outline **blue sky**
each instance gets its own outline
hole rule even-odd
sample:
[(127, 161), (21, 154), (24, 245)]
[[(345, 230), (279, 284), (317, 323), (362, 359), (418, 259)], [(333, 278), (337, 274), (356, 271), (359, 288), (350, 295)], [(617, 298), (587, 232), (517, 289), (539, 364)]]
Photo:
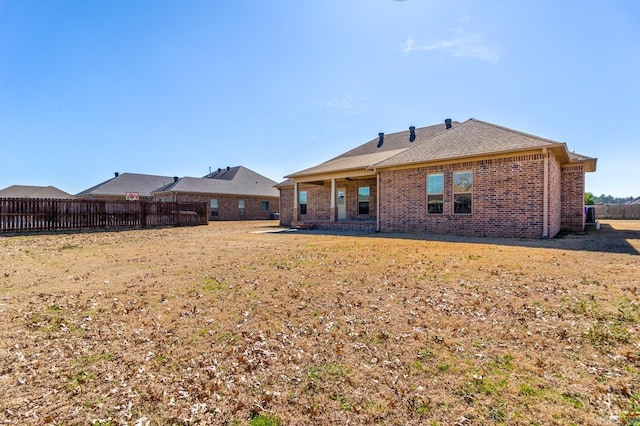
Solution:
[(173, 176), (203, 176), (212, 168), (243, 165), (274, 180), (328, 159), (385, 133), (440, 123), (446, 118), (462, 121), (475, 118), (565, 143), (573, 151), (598, 158), (598, 171), (587, 175), (587, 191), (621, 196), (640, 196), (640, 184), (634, 177), (640, 158), (640, 1), (627, 0), (561, 1), (353, 0), (235, 0), (231, 1), (165, 0), (0, 0), (0, 188), (12, 185), (52, 185), (74, 194), (112, 177), (115, 171)]

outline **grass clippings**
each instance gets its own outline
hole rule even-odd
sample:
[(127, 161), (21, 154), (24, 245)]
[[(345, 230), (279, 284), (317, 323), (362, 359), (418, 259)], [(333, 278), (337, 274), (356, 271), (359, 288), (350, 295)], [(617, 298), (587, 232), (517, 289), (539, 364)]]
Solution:
[(273, 222), (212, 223), (203, 227), (116, 232), (2, 237), (0, 243), (0, 424), (170, 425), (175, 424), (264, 425), (314, 424), (451, 425), (589, 425), (640, 424), (640, 347), (639, 342), (640, 222), (611, 222), (596, 232), (550, 240), (501, 240), (378, 234), (366, 236), (325, 235), (318, 232), (256, 232), (276, 230)]

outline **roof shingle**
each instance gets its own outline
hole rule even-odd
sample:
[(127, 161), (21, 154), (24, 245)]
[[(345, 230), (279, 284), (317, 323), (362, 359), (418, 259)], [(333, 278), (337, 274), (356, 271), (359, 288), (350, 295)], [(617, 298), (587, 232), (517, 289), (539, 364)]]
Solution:
[(237, 166), (218, 172), (213, 173), (204, 178), (186, 177), (154, 191), (154, 193), (172, 192), (200, 193), (214, 194), (279, 197), (279, 192), (275, 187), (278, 183), (242, 166)]
[(70, 194), (55, 187), (51, 186), (37, 186), (17, 185), (13, 185), (0, 190), (0, 198), (38, 198), (61, 199), (71, 198)]
[[(297, 172), (286, 177), (297, 177), (316, 174), (359, 169), (365, 169), (371, 167), (412, 147), (422, 143), (436, 135), (445, 131), (445, 123), (416, 129), (415, 130), (416, 139), (410, 143), (410, 130), (384, 135), (382, 146), (378, 147), (379, 138), (374, 139), (347, 152), (316, 166)], [(453, 128), (460, 123), (454, 122)]]
[(385, 135), (382, 146), (378, 147), (378, 139), (372, 140), (341, 155), (313, 167), (286, 176), (286, 178), (297, 178), (329, 173), (390, 167), (476, 157), (535, 149), (548, 148), (554, 150), (562, 163), (583, 162), (589, 166), (584, 171), (594, 171), (596, 159), (569, 152), (564, 143), (543, 138), (472, 118), (462, 123), (454, 122), (450, 129), (446, 129), (444, 124), (415, 129), (416, 137), (414, 142), (409, 141), (410, 131), (405, 131)]
[(174, 177), (127, 173), (121, 173), (115, 177), (76, 194), (76, 197), (97, 196), (120, 196), (124, 197), (126, 192), (137, 192), (140, 196), (147, 197), (151, 197), (151, 192), (158, 188), (166, 185), (174, 181)]
[(395, 156), (376, 164), (376, 167), (384, 167), (425, 162), (438, 161), (449, 159), (479, 156), (505, 152), (556, 146), (563, 146), (564, 144), (524, 133), (471, 118), (459, 125), (437, 135)]

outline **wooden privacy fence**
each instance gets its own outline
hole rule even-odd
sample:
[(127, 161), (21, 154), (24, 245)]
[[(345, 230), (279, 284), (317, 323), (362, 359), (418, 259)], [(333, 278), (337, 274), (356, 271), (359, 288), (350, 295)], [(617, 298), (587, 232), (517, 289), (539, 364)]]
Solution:
[(0, 198), (0, 233), (22, 233), (29, 232), (104, 229), (177, 227), (203, 225), (208, 223), (207, 203), (201, 202), (186, 203), (112, 200), (40, 199)]
[(598, 219), (640, 219), (640, 204), (618, 205), (595, 205), (596, 217)]

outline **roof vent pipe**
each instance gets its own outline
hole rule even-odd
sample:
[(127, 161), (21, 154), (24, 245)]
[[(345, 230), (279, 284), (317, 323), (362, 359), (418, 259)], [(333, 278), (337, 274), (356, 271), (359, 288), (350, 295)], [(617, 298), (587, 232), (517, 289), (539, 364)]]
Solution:
[(118, 177), (119, 176), (119, 172), (114, 172), (115, 177)]
[(218, 173), (219, 173), (223, 170), (221, 168), (218, 168)]
[(446, 119), (445, 120), (445, 125), (446, 129), (450, 129), (452, 126), (452, 119), (448, 118)]
[(178, 182), (179, 178), (180, 177), (174, 176), (174, 182)]
[(409, 142), (414, 142), (416, 137), (415, 132), (415, 126), (410, 126), (409, 129), (410, 133)]
[(384, 133), (380, 132), (382, 133), (379, 133), (379, 141), (377, 145), (377, 148), (379, 148), (383, 145), (384, 139)]
[(230, 169), (229, 165), (228, 167), (227, 165), (226, 170), (229, 171)]

